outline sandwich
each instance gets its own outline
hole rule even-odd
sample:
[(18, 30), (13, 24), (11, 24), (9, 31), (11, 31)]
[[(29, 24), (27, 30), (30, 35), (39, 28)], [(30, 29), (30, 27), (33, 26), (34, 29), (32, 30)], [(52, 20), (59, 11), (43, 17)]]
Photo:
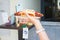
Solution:
[(26, 9), (28, 10), (19, 11), (21, 12), (16, 12), (15, 15), (16, 16), (26, 17), (26, 14), (24, 13), (28, 13), (29, 16), (36, 17), (42, 17), (44, 15), (40, 13), (33, 10)]

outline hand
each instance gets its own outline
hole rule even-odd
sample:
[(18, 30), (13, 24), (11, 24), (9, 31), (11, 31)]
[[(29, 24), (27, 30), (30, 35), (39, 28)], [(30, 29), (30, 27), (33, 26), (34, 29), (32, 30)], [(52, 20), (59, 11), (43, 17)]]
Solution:
[[(36, 30), (38, 30), (42, 28), (43, 28), (39, 19), (37, 19), (28, 15), (28, 13), (26, 13), (27, 18), (28, 16), (29, 21), (35, 25)], [(41, 17), (40, 16), (40, 18), (41, 18)]]
[[(25, 13), (30, 22), (32, 22), (34, 24), (39, 23), (41, 21), (39, 19), (29, 16), (28, 13)], [(40, 18), (41, 18), (41, 17), (40, 16)]]

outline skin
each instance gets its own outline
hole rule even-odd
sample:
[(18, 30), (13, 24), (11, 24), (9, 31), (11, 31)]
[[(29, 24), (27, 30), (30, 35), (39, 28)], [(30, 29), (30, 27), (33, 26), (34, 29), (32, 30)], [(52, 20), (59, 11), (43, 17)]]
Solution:
[[(27, 17), (28, 18), (20, 18), (21, 22), (19, 23), (25, 24), (29, 21), (35, 25), (36, 30), (44, 29), (43, 28), (43, 26), (42, 26), (40, 21), (39, 20), (28, 15), (29, 14), (25, 12), (25, 13)], [(49, 40), (48, 36), (46, 32), (47, 31), (42, 31), (38, 33), (38, 35), (40, 39), (41, 40)], [(41, 17), (40, 16), (40, 18), (41, 18)], [(37, 22), (37, 23), (36, 24), (36, 22)]]
[[(19, 23), (23, 24), (27, 24), (25, 23), (30, 22), (34, 24), (37, 31), (38, 30), (43, 29), (43, 26), (42, 26), (40, 21), (39, 20), (28, 15), (28, 13), (26, 13), (27, 18), (20, 18), (21, 22)], [(41, 40), (49, 40), (48, 36), (46, 32), (47, 31), (43, 31), (39, 33), (38, 34), (38, 35), (40, 39)], [(9, 18), (10, 20), (10, 17)], [(40, 18), (41, 18), (41, 17), (40, 16)], [(36, 22), (37, 22), (37, 23), (36, 24)]]

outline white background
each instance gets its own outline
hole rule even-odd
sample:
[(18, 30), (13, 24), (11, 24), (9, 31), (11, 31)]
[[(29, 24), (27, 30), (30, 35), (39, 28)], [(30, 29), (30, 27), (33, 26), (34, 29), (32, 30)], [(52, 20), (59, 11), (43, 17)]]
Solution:
[(20, 6), (17, 6), (17, 11), (19, 11), (25, 9), (33, 9), (40, 12), (40, 6), (41, 8), (40, 4), (40, 0), (19, 0), (17, 4), (17, 5), (20, 4)]
[(0, 29), (0, 39), (3, 40), (18, 40), (18, 30), (13, 29), (15, 30), (11, 29)]

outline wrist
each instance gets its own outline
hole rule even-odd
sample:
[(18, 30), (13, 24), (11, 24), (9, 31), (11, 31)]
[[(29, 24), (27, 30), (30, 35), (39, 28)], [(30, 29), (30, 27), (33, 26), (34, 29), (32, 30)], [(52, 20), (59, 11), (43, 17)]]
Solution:
[(42, 23), (36, 23), (35, 26), (36, 30), (43, 29), (43, 28), (41, 24)]
[(45, 29), (42, 27), (38, 27), (38, 28), (35, 29), (37, 30)]
[(36, 32), (37, 34), (41, 32), (45, 31), (44, 27), (43, 29), (36, 30)]

